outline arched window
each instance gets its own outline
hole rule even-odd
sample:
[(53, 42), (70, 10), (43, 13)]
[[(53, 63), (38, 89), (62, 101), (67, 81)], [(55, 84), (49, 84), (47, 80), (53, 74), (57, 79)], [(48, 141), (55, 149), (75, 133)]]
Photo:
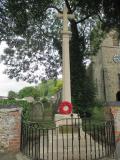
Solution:
[(120, 92), (119, 90), (116, 94), (116, 101), (120, 101)]

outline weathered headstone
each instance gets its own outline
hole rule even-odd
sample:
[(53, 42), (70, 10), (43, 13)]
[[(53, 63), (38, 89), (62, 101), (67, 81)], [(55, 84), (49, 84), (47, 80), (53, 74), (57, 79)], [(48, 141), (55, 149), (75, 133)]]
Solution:
[(43, 119), (44, 111), (44, 107), (42, 103), (41, 102), (38, 102), (34, 103), (31, 109), (30, 114), (30, 120), (33, 121), (39, 121)]
[(30, 103), (34, 102), (35, 101), (33, 97), (29, 96), (31, 97), (24, 97), (23, 100), (25, 100)]

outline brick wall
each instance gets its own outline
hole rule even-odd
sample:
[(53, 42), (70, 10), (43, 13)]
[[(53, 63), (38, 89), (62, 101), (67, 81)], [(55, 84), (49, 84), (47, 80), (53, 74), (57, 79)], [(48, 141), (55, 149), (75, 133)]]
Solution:
[(117, 144), (119, 142), (120, 144), (120, 107), (118, 106), (113, 106), (112, 108), (111, 106), (111, 111), (113, 115), (114, 119), (115, 129), (115, 137)]
[(21, 127), (21, 109), (16, 107), (17, 106), (3, 106), (5, 107), (0, 106), (0, 152), (18, 152), (20, 149), (20, 143)]

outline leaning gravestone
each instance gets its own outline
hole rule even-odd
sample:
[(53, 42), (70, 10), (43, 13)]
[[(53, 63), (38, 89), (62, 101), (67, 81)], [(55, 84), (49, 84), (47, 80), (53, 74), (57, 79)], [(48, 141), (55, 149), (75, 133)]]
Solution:
[(34, 122), (42, 120), (44, 115), (44, 107), (42, 103), (40, 102), (35, 102), (35, 104), (34, 102), (30, 112), (30, 121), (36, 121)]
[(26, 102), (33, 103), (35, 101), (33, 97), (29, 96), (30, 97), (25, 97), (22, 99), (28, 101)]

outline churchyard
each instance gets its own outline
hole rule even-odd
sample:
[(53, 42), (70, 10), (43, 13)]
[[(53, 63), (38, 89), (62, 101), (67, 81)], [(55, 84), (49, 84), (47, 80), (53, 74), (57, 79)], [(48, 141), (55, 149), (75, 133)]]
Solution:
[[(7, 107), (1, 107), (0, 111), (1, 115), (1, 123), (5, 126), (1, 126), (1, 130), (5, 129), (5, 131), (1, 132), (1, 146), (0, 148), (2, 152), (6, 152), (6, 150), (10, 152), (16, 151), (20, 150), (24, 156), (25, 155), (30, 158), (37, 159), (64, 160), (62, 159), (68, 160), (66, 159), (72, 160), (97, 159), (110, 156), (109, 157), (113, 156), (115, 149), (114, 125), (113, 121), (107, 121), (107, 124), (104, 120), (103, 122), (99, 121), (99, 124), (94, 122), (91, 118), (83, 117), (81, 120), (80, 115), (75, 114), (65, 115), (60, 115), (59, 120), (58, 118), (59, 114), (50, 115), (51, 111), (50, 110), (44, 114), (43, 109), (40, 103), (35, 103), (34, 107), (30, 109), (30, 117), (26, 119), (26, 116), (21, 115), (21, 118), (15, 115), (21, 114), (18, 107), (10, 105)], [(21, 139), (20, 136), (20, 122), (22, 122), (21, 127)], [(15, 134), (15, 137), (11, 139), (11, 144), (10, 141), (10, 137)], [(16, 127), (15, 120), (18, 128), (14, 129), (15, 125)], [(55, 120), (55, 116), (57, 118), (58, 120)], [(24, 112), (25, 115), (28, 112)]]
[[(2, 100), (0, 101), (1, 107), (1, 123), (5, 125), (0, 127), (2, 131), (6, 125), (5, 131), (1, 132), (1, 146), (0, 148), (1, 152), (18, 152), (18, 149), (24, 155), (30, 158), (37, 160), (42, 160), (40, 159), (49, 160), (79, 160), (100, 159), (104, 157), (109, 158), (109, 159), (113, 157), (115, 149), (114, 124), (112, 119), (104, 120), (104, 112), (102, 108), (99, 110), (95, 107), (93, 111), (93, 117), (89, 117), (89, 118), (85, 115), (81, 118), (79, 113), (75, 113), (70, 111), (68, 111), (72, 113), (67, 114), (59, 113), (65, 111), (60, 108), (58, 112), (58, 107), (60, 104), (62, 94), (61, 90), (55, 94), (55, 99), (53, 99), (48, 101), (32, 100), (32, 102), (28, 102), (24, 100), (20, 100), (10, 99)], [(15, 137), (11, 139), (11, 143), (10, 140), (11, 135), (15, 135)], [(15, 120), (16, 122), (18, 128), (15, 129)], [(15, 116), (21, 113), (21, 117)], [(27, 98), (28, 101), (33, 98)], [(71, 104), (67, 103), (67, 107)], [(19, 128), (18, 126), (19, 121)], [(66, 107), (65, 110), (66, 113)]]
[[(115, 102), (105, 103), (104, 107), (97, 104), (93, 107), (88, 105), (92, 100), (92, 96), (95, 97), (94, 93), (90, 98), (89, 96), (92, 92), (90, 87), (92, 86), (86, 73), (86, 77), (85, 75), (86, 66), (84, 66), (84, 53), (86, 50), (81, 54), (77, 54), (86, 46), (77, 44), (86, 40), (80, 39), (77, 27), (77, 23), (81, 20), (77, 22), (73, 11), (71, 13), (71, 5), (65, 1), (65, 5), (61, 6), (62, 10), (56, 9), (60, 14), (55, 14), (56, 18), (62, 20), (61, 24), (62, 30), (59, 34), (61, 38), (62, 66), (62, 86), (55, 92), (54, 96), (49, 96), (47, 88), (46, 87), (44, 96), (39, 97), (36, 93), (38, 88), (30, 88), (29, 93), (34, 91), (34, 97), (24, 97), (24, 93), (21, 93), (23, 99), (19, 99), (9, 96), (9, 99), (4, 100), (0, 100), (0, 153), (11, 153), (15, 154), (19, 152), (28, 159), (35, 160), (98, 160), (103, 159), (107, 160), (120, 158), (119, 152), (120, 138), (120, 108), (119, 110), (120, 102)], [(30, 53), (27, 58), (25, 56), (22, 60), (26, 65), (22, 68), (24, 73), (26, 70), (28, 61)], [(38, 65), (37, 65), (31, 69), (32, 75), (34, 75), (34, 68), (38, 68)], [(28, 75), (29, 82), (33, 81), (35, 77), (30, 78), (30, 75)], [(54, 69), (54, 60), (50, 62), (53, 63), (52, 69)], [(36, 58), (45, 60), (42, 56)], [(71, 31), (69, 28), (69, 23), (71, 23)], [(82, 95), (84, 98), (84, 103), (82, 103)], [(51, 47), (47, 50), (54, 51)], [(75, 66), (81, 62), (81, 66)], [(30, 11), (26, 9), (27, 15)], [(45, 72), (49, 74), (51, 70)], [(83, 16), (83, 22), (86, 17)], [(28, 46), (32, 45), (30, 41)], [(106, 94), (104, 85), (104, 94)], [(47, 49), (43, 48), (42, 52)], [(76, 52), (77, 56), (73, 57)], [(45, 85), (46, 80), (43, 78)], [(19, 46), (17, 51), (20, 51)], [(18, 74), (19, 78), (22, 76)], [(45, 38), (45, 32), (43, 37)], [(85, 45), (89, 47), (89, 44)], [(77, 62), (77, 58), (80, 60)], [(34, 55), (32, 58), (36, 55), (32, 53)], [(80, 105), (81, 102), (82, 108)]]

